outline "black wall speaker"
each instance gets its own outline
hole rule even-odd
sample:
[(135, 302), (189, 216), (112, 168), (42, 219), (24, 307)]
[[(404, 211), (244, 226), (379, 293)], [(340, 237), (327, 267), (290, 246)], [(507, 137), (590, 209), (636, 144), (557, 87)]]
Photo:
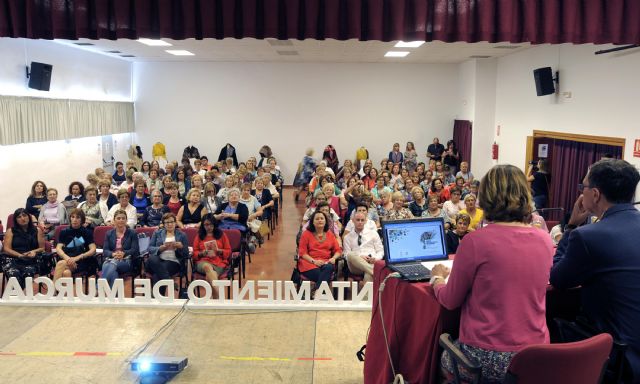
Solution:
[(555, 93), (553, 75), (551, 67), (545, 67), (533, 70), (536, 88), (537, 96), (542, 96), (551, 94)]
[(31, 64), (29, 80), (29, 88), (45, 91), (49, 91), (52, 73), (52, 65), (36, 62), (32, 62)]

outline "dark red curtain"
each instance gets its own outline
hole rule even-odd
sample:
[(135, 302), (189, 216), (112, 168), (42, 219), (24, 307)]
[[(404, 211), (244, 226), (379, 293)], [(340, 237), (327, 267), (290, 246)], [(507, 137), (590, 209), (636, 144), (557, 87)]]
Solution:
[(460, 162), (465, 161), (469, 162), (469, 169), (471, 169), (471, 154), (472, 132), (472, 125), (471, 121), (465, 120), (454, 120), (453, 140), (455, 141), (460, 155)]
[(640, 1), (634, 0), (362, 0), (0, 0), (0, 37), (22, 37), (34, 39), (76, 39), (80, 38), (105, 39), (170, 38), (175, 39), (230, 38), (327, 39), (391, 40), (458, 41), (473, 42), (592, 43), (640, 44)]
[[(553, 161), (551, 165), (551, 182), (550, 187), (551, 191), (550, 206), (564, 208), (567, 213), (571, 211), (576, 200), (579, 195), (578, 184), (582, 182), (590, 166), (594, 163), (602, 158), (606, 155), (610, 155), (614, 158), (618, 159), (622, 159), (622, 147), (563, 140), (553, 140), (550, 151), (553, 153)], [(550, 211), (550, 220), (559, 220), (562, 218), (557, 214)]]

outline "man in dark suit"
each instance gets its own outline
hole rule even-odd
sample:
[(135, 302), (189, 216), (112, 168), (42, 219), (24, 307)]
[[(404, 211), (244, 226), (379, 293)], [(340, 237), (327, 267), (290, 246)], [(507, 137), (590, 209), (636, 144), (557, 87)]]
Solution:
[[(640, 383), (640, 213), (632, 204), (640, 175), (634, 166), (623, 160), (606, 159), (597, 162), (592, 166), (580, 187), (582, 192), (577, 201), (556, 252), (550, 278), (551, 284), (560, 289), (582, 286), (582, 310), (597, 329), (610, 334), (616, 339), (629, 345), (626, 354), (628, 366), (626, 382)], [(582, 225), (591, 213), (600, 219), (596, 223)]]

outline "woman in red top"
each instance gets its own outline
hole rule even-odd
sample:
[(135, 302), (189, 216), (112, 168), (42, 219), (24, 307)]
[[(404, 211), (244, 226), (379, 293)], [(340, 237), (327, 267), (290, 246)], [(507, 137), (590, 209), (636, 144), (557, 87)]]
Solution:
[(180, 198), (177, 186), (177, 184), (173, 182), (170, 182), (164, 185), (164, 191), (170, 196), (166, 200), (165, 204), (173, 214), (177, 216), (180, 209), (183, 205), (184, 201)]
[[(200, 224), (199, 232), (195, 239), (193, 247), (193, 259), (197, 273), (205, 274), (207, 281), (218, 280), (220, 275), (228, 268), (231, 251), (231, 246), (229, 240), (222, 230), (218, 229), (218, 222), (214, 217), (212, 213), (208, 213), (203, 218)], [(218, 291), (214, 286), (213, 298), (218, 298)]]
[(445, 187), (441, 179), (437, 178), (432, 180), (431, 187), (428, 193), (429, 197), (434, 196), (438, 198), (438, 207), (441, 208), (445, 202), (451, 198), (450, 191), (449, 189)]
[(342, 251), (338, 242), (333, 233), (328, 230), (328, 220), (324, 213), (316, 210), (311, 217), (308, 228), (303, 233), (300, 239), (299, 250), (298, 270), (306, 277), (316, 283), (316, 289), (323, 281), (328, 283), (331, 279), (334, 269), (335, 262), (341, 255)]
[(378, 176), (378, 172), (376, 168), (371, 168), (367, 175), (362, 179), (364, 185), (366, 189), (370, 191), (370, 190), (376, 186), (376, 180)]

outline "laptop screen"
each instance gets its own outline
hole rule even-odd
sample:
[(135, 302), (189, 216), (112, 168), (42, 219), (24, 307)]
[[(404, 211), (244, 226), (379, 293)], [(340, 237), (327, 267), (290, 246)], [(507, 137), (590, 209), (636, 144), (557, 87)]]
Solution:
[(382, 228), (386, 259), (388, 264), (411, 262), (415, 261), (420, 262), (436, 260), (443, 260), (448, 258), (445, 237), (444, 222), (442, 218), (419, 218), (421, 219), (390, 221), (386, 221), (382, 223)]

